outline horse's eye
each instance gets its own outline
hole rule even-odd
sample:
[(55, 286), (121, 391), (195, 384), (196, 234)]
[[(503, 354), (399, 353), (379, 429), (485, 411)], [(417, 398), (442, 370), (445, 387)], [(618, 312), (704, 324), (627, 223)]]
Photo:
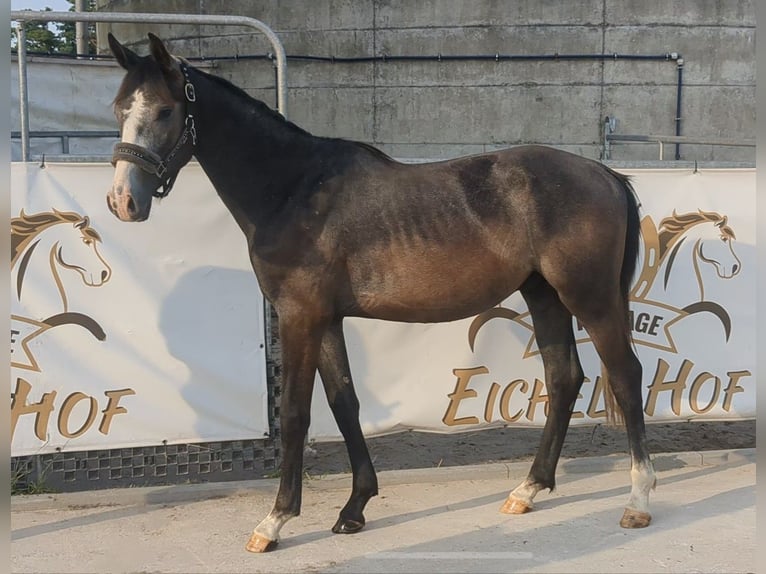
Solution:
[(729, 240), (729, 238), (727, 236), (723, 235), (722, 234), (721, 239), (724, 242), (728, 242)]
[(86, 245), (91, 245), (92, 241), (90, 238), (87, 238), (83, 237), (82, 240)]
[(169, 119), (174, 109), (167, 107), (163, 108), (159, 111), (158, 116), (157, 115), (158, 120), (165, 120)]

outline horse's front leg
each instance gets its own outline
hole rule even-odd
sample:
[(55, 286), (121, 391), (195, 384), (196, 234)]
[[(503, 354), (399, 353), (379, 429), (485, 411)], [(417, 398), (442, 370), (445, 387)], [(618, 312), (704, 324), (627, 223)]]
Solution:
[(319, 321), (312, 321), (308, 317), (297, 314), (287, 314), (280, 312), (279, 327), (283, 365), (282, 389), (280, 403), (280, 414), (282, 457), (280, 484), (274, 507), (267, 517), (256, 527), (245, 549), (252, 552), (263, 552), (273, 549), (279, 539), (279, 531), (289, 519), (300, 514), (302, 488), (303, 448), (310, 421), (311, 399), (321, 340), (326, 325)]

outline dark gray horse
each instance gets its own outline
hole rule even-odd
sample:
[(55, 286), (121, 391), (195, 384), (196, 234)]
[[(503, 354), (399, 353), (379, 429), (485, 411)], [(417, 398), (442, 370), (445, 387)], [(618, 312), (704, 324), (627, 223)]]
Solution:
[(170, 55), (160, 39), (150, 34), (150, 56), (140, 57), (109, 35), (111, 50), (127, 73), (114, 102), (122, 140), (114, 149), (115, 178), (107, 197), (110, 210), (123, 221), (144, 221), (149, 215), (153, 196), (167, 195), (178, 172), (194, 154), (246, 237), (252, 264), (264, 294), (277, 310), (283, 357), (283, 383), (280, 416), (283, 461), (279, 491), (272, 511), (256, 528), (246, 548), (257, 553), (274, 547), (284, 522), (300, 513), (303, 446), (310, 420), (310, 403), (317, 368), (332, 411), (346, 443), (353, 473), (353, 490), (332, 531), (351, 534), (364, 527), (363, 507), (378, 491), (377, 478), (359, 425), (359, 404), (353, 387), (342, 326), (344, 316), (411, 322), (443, 322), (472, 316), (490, 308), (520, 289), (531, 313), (544, 365), (550, 410), (539, 449), (527, 479), (511, 492), (501, 511), (516, 514), (530, 510), (536, 493), (555, 486), (555, 470), (583, 375), (571, 326), (574, 314), (587, 330), (603, 363), (610, 413), (625, 420), (632, 459), (632, 491), (620, 525), (627, 528), (649, 525), (648, 496), (656, 481), (646, 445), (641, 392), (641, 365), (631, 348), (628, 315), (628, 295), (640, 240), (637, 202), (627, 178), (594, 161), (546, 147), (528, 146), (436, 163), (405, 166), (367, 144), (309, 134), (225, 80), (209, 75)]

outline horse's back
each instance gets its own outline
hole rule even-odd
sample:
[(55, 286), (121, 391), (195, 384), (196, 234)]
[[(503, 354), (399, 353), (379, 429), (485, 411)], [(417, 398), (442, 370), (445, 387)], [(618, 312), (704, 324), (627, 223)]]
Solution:
[[(532, 274), (564, 263), (561, 258), (576, 258), (578, 248), (592, 254), (601, 249), (614, 250), (616, 234), (624, 234), (625, 204), (604, 167), (573, 154), (540, 146), (522, 147), (426, 164), (403, 164), (375, 156), (361, 162), (339, 194), (343, 197), (331, 236), (338, 242), (333, 251), (344, 260), (349, 312), (394, 320), (439, 321), (469, 316), (498, 303), (517, 289)], [(597, 248), (590, 244), (597, 241), (607, 246)]]

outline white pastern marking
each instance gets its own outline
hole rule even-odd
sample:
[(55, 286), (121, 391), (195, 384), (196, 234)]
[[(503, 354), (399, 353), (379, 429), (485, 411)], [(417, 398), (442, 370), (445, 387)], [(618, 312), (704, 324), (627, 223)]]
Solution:
[(274, 541), (279, 541), (279, 533), (284, 524), (291, 518), (289, 517), (275, 515), (274, 510), (254, 529), (254, 533), (264, 537), (269, 540)]
[(630, 498), (628, 503), (628, 507), (642, 512), (649, 512), (649, 492), (656, 487), (656, 476), (651, 461), (646, 465), (634, 460), (631, 470), (631, 479), (632, 485)]
[(526, 503), (531, 507), (535, 496), (541, 489), (541, 487), (528, 479), (525, 479), (522, 483), (511, 492), (509, 496), (512, 496)]

